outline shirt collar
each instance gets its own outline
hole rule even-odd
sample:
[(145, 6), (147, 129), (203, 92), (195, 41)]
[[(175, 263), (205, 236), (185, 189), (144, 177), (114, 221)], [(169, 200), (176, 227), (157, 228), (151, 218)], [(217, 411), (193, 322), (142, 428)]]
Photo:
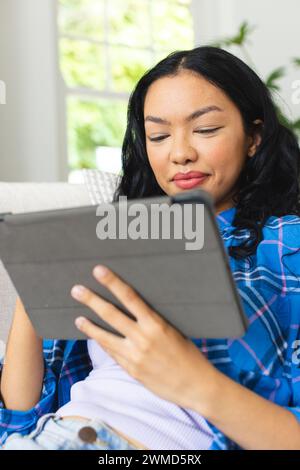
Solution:
[(235, 206), (221, 212), (216, 216), (216, 220), (221, 231), (225, 229), (230, 228), (232, 225), (233, 220), (235, 216), (236, 211), (236, 207)]

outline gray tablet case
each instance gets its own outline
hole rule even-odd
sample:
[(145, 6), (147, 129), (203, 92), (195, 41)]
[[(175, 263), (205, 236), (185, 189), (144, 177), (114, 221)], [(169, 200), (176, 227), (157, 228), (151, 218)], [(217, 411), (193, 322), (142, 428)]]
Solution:
[[(92, 311), (71, 297), (70, 292), (73, 285), (78, 284), (85, 285), (118, 307), (129, 317), (134, 318), (110, 292), (95, 280), (92, 274), (92, 268), (98, 264), (107, 265), (134, 288), (150, 306), (186, 336), (196, 338), (222, 338), (243, 336), (248, 325), (232, 276), (227, 257), (215, 218), (211, 199), (207, 193), (201, 190), (183, 192), (173, 197), (164, 196), (114, 203), (113, 207), (116, 211), (117, 237), (113, 239), (98, 239), (97, 225), (101, 219), (96, 213), (104, 214), (106, 204), (76, 208), (18, 214), (1, 214), (0, 219), (0, 256), (38, 334), (44, 338), (79, 339), (87, 338), (74, 325), (75, 317), (84, 315), (106, 330), (119, 334), (115, 329), (101, 319)], [(164, 203), (165, 211), (175, 204), (183, 210), (187, 203), (194, 210), (199, 203), (204, 208), (203, 247), (196, 250), (186, 249), (188, 240), (184, 236), (180, 239), (174, 237), (164, 238), (161, 231), (158, 239), (143, 239), (119, 238), (118, 231), (120, 217), (127, 217), (132, 203), (147, 206), (149, 225), (153, 206), (159, 208)], [(192, 212), (194, 219), (197, 212)]]

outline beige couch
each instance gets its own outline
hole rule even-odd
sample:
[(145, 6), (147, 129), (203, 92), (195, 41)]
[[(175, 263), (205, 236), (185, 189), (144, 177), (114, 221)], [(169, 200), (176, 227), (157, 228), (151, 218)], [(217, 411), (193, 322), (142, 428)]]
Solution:
[[(10, 212), (17, 213), (45, 210), (57, 209), (71, 207), (85, 206), (111, 200), (117, 180), (117, 176), (109, 173), (104, 173), (97, 170), (84, 170), (83, 184), (57, 183), (12, 183), (0, 182), (0, 213)], [(16, 291), (3, 265), (0, 260), (0, 359), (4, 355), (6, 343), (16, 299)]]

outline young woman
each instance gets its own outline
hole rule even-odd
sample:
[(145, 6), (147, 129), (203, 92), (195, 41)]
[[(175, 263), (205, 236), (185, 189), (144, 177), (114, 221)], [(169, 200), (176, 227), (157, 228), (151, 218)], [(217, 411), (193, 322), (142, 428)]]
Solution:
[(243, 338), (210, 340), (184, 337), (144, 303), (135, 290), (109, 269), (101, 266), (93, 270), (94, 276), (136, 317), (134, 321), (123, 315), (121, 311), (83, 286), (75, 286), (72, 290), (73, 297), (90, 308), (122, 334), (119, 338), (82, 318), (77, 319), (77, 327), (89, 336), (89, 341), (43, 341), (36, 334), (20, 301), (18, 301), (8, 343), (1, 383), (3, 406), (0, 412), (3, 448), (121, 449), (134, 448), (163, 449), (300, 449), (300, 325), (299, 242), (300, 238), (299, 177), (300, 152), (295, 136), (279, 122), (267, 88), (255, 73), (239, 59), (218, 48), (198, 47), (192, 50), (172, 53), (143, 76), (130, 97), (127, 128), (123, 145), (123, 176), (115, 195), (115, 201), (121, 195), (133, 198), (175, 193), (198, 187), (208, 191), (214, 199), (217, 222), (230, 259), (231, 267), (250, 325)]

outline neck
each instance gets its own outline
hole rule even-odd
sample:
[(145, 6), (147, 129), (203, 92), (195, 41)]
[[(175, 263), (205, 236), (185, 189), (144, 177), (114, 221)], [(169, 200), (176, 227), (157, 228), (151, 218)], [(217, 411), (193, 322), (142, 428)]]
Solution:
[(216, 201), (215, 206), (215, 215), (217, 215), (227, 209), (229, 209), (235, 206), (235, 204), (233, 200), (233, 196), (235, 195), (235, 191), (236, 190), (232, 189), (229, 194), (228, 193), (222, 200)]
[(234, 205), (232, 201), (227, 201), (226, 203), (224, 202), (220, 204), (215, 205), (215, 215), (217, 215), (225, 210), (229, 209), (233, 207), (234, 207)]

